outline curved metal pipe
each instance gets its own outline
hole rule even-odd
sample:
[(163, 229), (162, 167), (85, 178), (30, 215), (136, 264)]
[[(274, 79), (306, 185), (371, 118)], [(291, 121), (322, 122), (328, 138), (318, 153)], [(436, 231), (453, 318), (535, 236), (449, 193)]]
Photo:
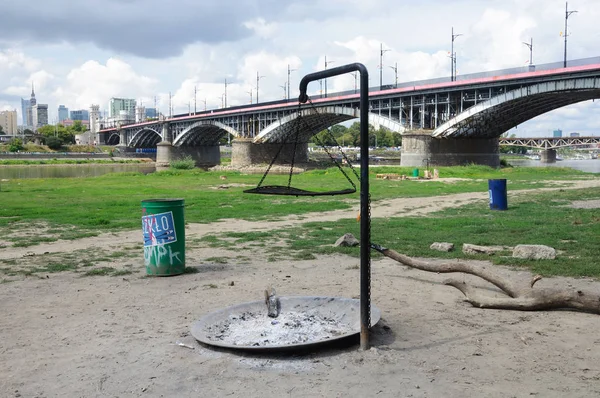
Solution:
[(310, 82), (317, 80), (357, 71), (360, 73), (360, 154), (361, 158), (360, 183), (360, 257), (361, 261), (360, 270), (360, 303), (361, 319), (360, 348), (364, 350), (369, 349), (370, 307), (371, 266), (370, 261), (370, 220), (369, 197), (369, 177), (368, 170), (369, 164), (368, 115), (369, 111), (368, 98), (369, 94), (368, 85), (368, 71), (362, 63), (353, 63), (309, 74), (303, 77), (300, 83), (299, 103), (304, 103), (308, 101), (307, 88)]

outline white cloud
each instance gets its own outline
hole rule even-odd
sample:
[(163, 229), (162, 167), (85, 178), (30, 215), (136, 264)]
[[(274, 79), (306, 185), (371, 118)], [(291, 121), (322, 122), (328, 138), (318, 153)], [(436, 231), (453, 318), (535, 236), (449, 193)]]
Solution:
[(268, 23), (262, 18), (258, 18), (253, 20), (244, 22), (244, 26), (249, 29), (253, 31), (260, 37), (266, 39), (273, 37), (277, 33), (278, 29), (278, 23)]
[(53, 94), (57, 102), (68, 104), (72, 108), (82, 108), (87, 109), (92, 104), (99, 104), (104, 108), (111, 97), (139, 98), (144, 96), (153, 97), (157, 80), (137, 73), (131, 65), (119, 59), (109, 58), (104, 65), (96, 61), (88, 61), (80, 66), (73, 69), (67, 74), (64, 84), (56, 88)]
[(30, 72), (38, 68), (40, 64), (39, 60), (26, 56), (23, 52), (16, 50), (12, 49), (8, 49), (4, 51), (0, 51), (0, 72), (5, 73), (11, 72), (11, 73), (23, 71), (27, 71)]

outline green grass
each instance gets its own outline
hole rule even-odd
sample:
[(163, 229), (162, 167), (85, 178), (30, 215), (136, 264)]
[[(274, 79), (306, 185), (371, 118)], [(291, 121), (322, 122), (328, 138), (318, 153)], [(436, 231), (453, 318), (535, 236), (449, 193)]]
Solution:
[(174, 169), (186, 170), (190, 170), (195, 168), (195, 163), (194, 159), (190, 156), (189, 155), (177, 160), (175, 160), (170, 162), (170, 167)]
[(116, 270), (114, 268), (110, 267), (102, 267), (100, 268), (92, 269), (88, 271), (84, 272), (82, 276), (104, 276), (113, 274)]
[[(580, 189), (528, 195), (512, 201), (507, 211), (491, 211), (486, 202), (446, 210), (423, 217), (411, 217), (376, 219), (372, 221), (372, 242), (411, 256), (448, 258), (490, 259), (497, 264), (525, 266), (542, 275), (559, 275), (600, 277), (600, 247), (597, 243), (600, 236), (600, 211), (596, 209), (576, 209), (565, 206), (574, 200), (600, 199), (600, 189)], [(333, 223), (310, 222), (296, 228), (271, 231), (276, 236), (295, 236), (288, 240), (289, 250), (296, 259), (309, 254), (327, 254), (342, 253), (359, 257), (359, 248), (332, 247), (333, 243), (343, 234), (349, 232), (359, 237), (359, 224), (354, 220), (343, 219)], [(460, 251), (463, 243), (512, 246), (519, 244), (541, 244), (551, 246), (561, 252), (555, 260), (523, 260), (499, 255), (491, 257), (486, 255), (466, 256)], [(448, 253), (429, 250), (430, 244), (437, 241), (453, 242), (458, 250)], [(271, 257), (276, 262), (279, 258), (275, 252)], [(373, 251), (374, 258), (380, 256)]]
[[(187, 223), (208, 223), (224, 219), (271, 220), (289, 216), (343, 209), (357, 208), (359, 193), (342, 197), (302, 198), (243, 194), (243, 190), (257, 183), (262, 175), (246, 175), (236, 172), (209, 172), (196, 170), (172, 170), (146, 175), (139, 173), (120, 173), (91, 178), (39, 179), (12, 180), (3, 184), (0, 193), (0, 232), (4, 237), (12, 230), (18, 231), (41, 222), (52, 232), (50, 236), (38, 235), (4, 238), (19, 246), (28, 246), (60, 239), (71, 239), (128, 229), (140, 229), (141, 200), (152, 198), (184, 198), (186, 202), (185, 215)], [(531, 194), (509, 201), (509, 210), (504, 212), (489, 211), (486, 201), (456, 209), (450, 209), (425, 217), (388, 218), (373, 220), (372, 241), (413, 256), (464, 258), (460, 250), (448, 254), (429, 251), (429, 244), (434, 241), (451, 241), (459, 248), (462, 243), (513, 245), (519, 243), (547, 244), (565, 252), (557, 260), (532, 262), (494, 257), (495, 263), (523, 265), (547, 275), (555, 274), (600, 276), (595, 263), (600, 254), (597, 243), (600, 232), (597, 219), (598, 209), (570, 209), (561, 205), (573, 200), (600, 197), (599, 189), (557, 191)], [(376, 173), (394, 173), (410, 175), (412, 168), (380, 167), (370, 169), (370, 191), (373, 207), (381, 199), (435, 196), (466, 192), (487, 192), (487, 178), (507, 178), (509, 191), (550, 186), (557, 180), (567, 181), (595, 177), (590, 174), (564, 168), (518, 168), (496, 169), (480, 166), (439, 168), (441, 177), (467, 178), (456, 183), (380, 180), (375, 179)], [(359, 237), (359, 224), (353, 218), (332, 223), (308, 223), (302, 226), (274, 231), (207, 235), (192, 242), (201, 246), (263, 250), (268, 261), (276, 261), (286, 258), (311, 261), (315, 255), (338, 253), (358, 255), (358, 248), (336, 248), (332, 245), (338, 237), (349, 231)], [(297, 187), (315, 190), (347, 188), (347, 182), (337, 169), (311, 171), (294, 176), (293, 183)], [(98, 253), (93, 262), (84, 259), (68, 268), (86, 267), (116, 258), (138, 256), (132, 252), (142, 246), (138, 244), (130, 249), (105, 255)], [(264, 184), (287, 184), (287, 175), (269, 175)], [(244, 184), (224, 190), (214, 188), (222, 185), (221, 175), (227, 175), (227, 184)], [(33, 272), (59, 272), (66, 269), (52, 267), (33, 269)], [(286, 243), (291, 254), (283, 255), (280, 247), (273, 244)], [(105, 267), (90, 272), (116, 273)], [(188, 267), (185, 273), (198, 272), (196, 268)]]

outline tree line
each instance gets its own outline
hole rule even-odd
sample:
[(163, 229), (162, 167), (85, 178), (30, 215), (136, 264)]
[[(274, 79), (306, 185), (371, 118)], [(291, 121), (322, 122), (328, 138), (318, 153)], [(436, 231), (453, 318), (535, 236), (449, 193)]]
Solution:
[[(349, 128), (339, 124), (333, 126), (328, 130), (323, 130), (311, 138), (311, 142), (318, 145), (331, 146), (348, 146), (357, 147), (361, 145), (360, 134), (360, 122), (355, 122)], [(373, 125), (369, 125), (369, 146), (374, 147), (396, 147), (401, 146), (402, 140), (401, 134), (393, 132), (383, 127), (376, 129)]]

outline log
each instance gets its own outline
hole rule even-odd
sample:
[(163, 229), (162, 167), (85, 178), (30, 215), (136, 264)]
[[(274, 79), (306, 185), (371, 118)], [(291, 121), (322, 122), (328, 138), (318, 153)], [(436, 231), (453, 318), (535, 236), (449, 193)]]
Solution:
[(506, 296), (502, 297), (492, 297), (475, 288), (455, 279), (447, 279), (444, 284), (456, 288), (465, 295), (465, 300), (474, 306), (481, 308), (502, 309), (525, 311), (531, 311), (561, 309), (569, 309), (592, 313), (600, 315), (600, 294), (567, 288), (534, 288), (536, 282), (543, 278), (539, 275), (534, 276), (529, 283), (516, 284), (497, 274), (489, 267), (472, 264), (458, 261), (454, 262), (434, 263), (418, 260), (372, 243), (371, 247), (386, 256), (404, 265), (428, 272), (443, 273), (464, 273), (476, 276), (498, 287)]

